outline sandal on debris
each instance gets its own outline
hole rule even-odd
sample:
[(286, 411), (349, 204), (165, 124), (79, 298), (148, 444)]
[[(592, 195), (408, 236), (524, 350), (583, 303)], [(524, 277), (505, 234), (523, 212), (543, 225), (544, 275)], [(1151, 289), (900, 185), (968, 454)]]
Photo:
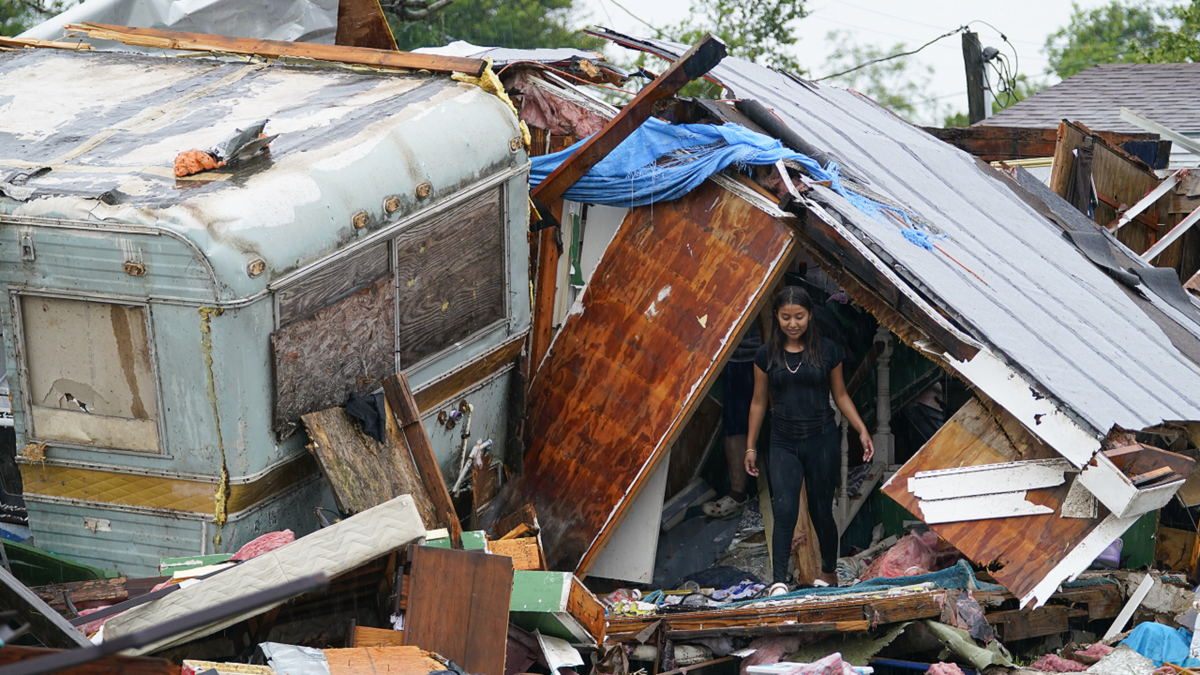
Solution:
[(745, 501), (740, 502), (736, 500), (729, 495), (725, 495), (719, 499), (705, 503), (702, 507), (702, 511), (706, 516), (714, 518), (727, 518), (739, 513)]

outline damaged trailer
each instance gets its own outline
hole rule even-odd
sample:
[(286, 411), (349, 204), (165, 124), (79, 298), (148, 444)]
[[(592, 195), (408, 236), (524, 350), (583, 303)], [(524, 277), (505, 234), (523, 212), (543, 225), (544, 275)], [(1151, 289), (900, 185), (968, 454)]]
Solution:
[[(984, 471), (1016, 470), (1018, 480), (974, 494), (934, 496), (931, 500), (969, 498), (979, 503), (957, 511), (958, 531), (934, 526), (967, 551), (967, 538), (983, 539), (969, 554), (979, 564), (998, 563), (996, 577), (1026, 606), (1044, 604), (1061, 582), (1073, 577), (1140, 515), (1166, 505), (1191, 470), (1191, 458), (1131, 443), (1137, 431), (1186, 435), (1200, 422), (1200, 314), (1195, 303), (1162, 271), (1140, 260), (1111, 235), (1062, 213), (1065, 202), (974, 160), (852, 91), (811, 83), (734, 58), (726, 58), (706, 76), (726, 87), (728, 100), (701, 104), (718, 122), (749, 124), (816, 160), (819, 172), (792, 173), (793, 187), (714, 177), (725, 190), (747, 189), (743, 199), (788, 228), (758, 266), (724, 279), (737, 293), (715, 284), (698, 250), (696, 259), (681, 257), (677, 240), (636, 248), (646, 237), (676, 237), (691, 198), (715, 207), (730, 199), (710, 184), (688, 195), (675, 210), (663, 204), (632, 210), (531, 376), (525, 473), (501, 489), (492, 518), (531, 502), (548, 523), (542, 534), (551, 565), (587, 574), (622, 532), (665, 460), (669, 449), (788, 258), (792, 237), (861, 306), (897, 337), (972, 386), (1001, 427), (1016, 423), (1023, 433), (1000, 434), (1003, 447), (949, 464), (927, 446), (905, 467), (903, 474), (985, 464)], [(881, 410), (875, 434), (877, 471), (896, 476), (891, 434)], [(601, 32), (599, 36), (673, 60), (686, 46)], [(691, 246), (733, 236), (741, 247), (749, 242), (724, 216), (713, 219)], [(700, 354), (684, 363), (647, 370), (643, 363), (664, 365), (664, 344), (689, 345), (704, 341)], [(703, 293), (676, 294), (660, 281), (646, 281), (661, 264)], [(923, 509), (898, 494), (917, 487), (895, 477), (885, 489), (919, 516)], [(1025, 486), (1022, 473), (1048, 471), (1059, 478)], [(748, 120), (748, 101), (756, 101), (774, 113)], [(955, 422), (994, 443), (988, 428)], [(1024, 559), (1030, 547), (1047, 549), (1034, 563)], [(714, 307), (737, 307), (734, 315), (712, 314)], [(950, 501), (931, 510), (956, 511)]]
[[(507, 102), (469, 82), (486, 70), (484, 61), (385, 52), (369, 65), (306, 61), (302, 67), (259, 58), (157, 58), (124, 54), (30, 49), (0, 53), (0, 278), (6, 301), (0, 309), (24, 495), (38, 545), (93, 565), (134, 575), (155, 574), (164, 557), (231, 552), (261, 533), (288, 528), (302, 534), (317, 527), (314, 505), (333, 506), (299, 424), (303, 415), (374, 391), (394, 373), (406, 374), (442, 470), (453, 476), (466, 444), (490, 439), (499, 458), (508, 438), (510, 386), (523, 390), (516, 366), (531, 316), (526, 253), (528, 161), (523, 131)], [(266, 119), (260, 152), (208, 171), (178, 178), (171, 165), (180, 152), (206, 149)]]

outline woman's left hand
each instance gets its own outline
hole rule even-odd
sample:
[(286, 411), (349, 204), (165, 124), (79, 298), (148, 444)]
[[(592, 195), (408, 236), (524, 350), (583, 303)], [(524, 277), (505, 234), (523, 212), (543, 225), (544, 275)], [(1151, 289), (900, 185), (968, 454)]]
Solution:
[(873, 440), (868, 431), (864, 429), (860, 433), (860, 441), (864, 450), (863, 461), (866, 462), (871, 462), (874, 455), (874, 449)]

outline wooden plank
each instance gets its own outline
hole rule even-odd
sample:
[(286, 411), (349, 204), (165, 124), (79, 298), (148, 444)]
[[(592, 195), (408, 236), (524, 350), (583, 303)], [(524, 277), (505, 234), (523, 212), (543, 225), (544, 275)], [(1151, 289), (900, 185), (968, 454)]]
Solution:
[(536, 538), (531, 537), (492, 541), (488, 545), (490, 553), (511, 558), (514, 571), (545, 570), (545, 565), (541, 550)]
[[(557, 290), (557, 272), (561, 253), (557, 244), (561, 235), (558, 229), (546, 228), (534, 234), (538, 241), (530, 335), (530, 367), (534, 372), (540, 365), (553, 339), (554, 331), (554, 307)], [(557, 220), (561, 221), (564, 201), (555, 198), (548, 205)]]
[(369, 287), (388, 274), (391, 268), (389, 245), (384, 242), (343, 260), (334, 262), (307, 274), (297, 282), (282, 289), (277, 293), (280, 327), (308, 317), (320, 309), (354, 293)]
[[(1057, 128), (1002, 127), (998, 126), (974, 126), (945, 128), (923, 127), (924, 131), (987, 162), (1050, 157), (1054, 156), (1057, 137)], [(1124, 133), (1100, 131), (1098, 135), (1117, 147), (1128, 141), (1159, 141), (1158, 135), (1149, 133)]]
[[(931, 527), (973, 561), (989, 565), (995, 579), (1019, 599), (1024, 597), (1108, 515), (1104, 509), (1096, 519), (1062, 518), (1059, 511), (1072, 482), (1068, 480), (1059, 486), (1029, 491), (1026, 496), (1029, 502), (1051, 508), (1051, 514), (938, 524)], [(972, 399), (957, 412), (883, 488), (884, 493), (912, 514), (921, 513), (917, 498), (908, 491), (908, 479), (919, 471), (1000, 463), (1032, 459), (1053, 459), (1061, 456), (1025, 429), (1016, 419), (994, 404)]]
[[(167, 659), (148, 657), (132, 657), (115, 655), (105, 657), (87, 664), (56, 671), (56, 675), (179, 675), (180, 667)], [(59, 653), (63, 650), (5, 644), (0, 651), (0, 666), (7, 666), (41, 658)]]
[(506, 230), (500, 186), (469, 201), (402, 230), (395, 240), (397, 297), (399, 334), (396, 345), (402, 368), (406, 371), (422, 360), (443, 350), (504, 318), (507, 271), (505, 264)]
[(130, 27), (97, 23), (83, 23), (66, 25), (67, 30), (82, 32), (93, 38), (119, 41), (126, 44), (178, 50), (223, 52), (231, 54), (254, 55), (269, 58), (291, 57), (380, 67), (418, 70), (422, 69), (434, 72), (463, 72), (477, 77), (483, 73), (487, 64), (482, 60), (421, 54), (346, 46), (233, 37)]
[(126, 586), (127, 579), (123, 576), (107, 579), (57, 584), (35, 587), (30, 589), (49, 605), (65, 607), (64, 597), (69, 597), (72, 603), (77, 607), (85, 603), (101, 601), (106, 602), (118, 602), (126, 600), (129, 596)]
[(620, 113), (589, 139), (532, 190), (533, 198), (546, 203), (560, 199), (569, 188), (613, 150), (648, 118), (657, 102), (674, 95), (685, 85), (707, 73), (726, 55), (726, 47), (723, 41), (707, 33), (700, 41), (675, 61), (672, 65), (621, 109)]
[(352, 390), (363, 395), (378, 387), (382, 379), (395, 372), (394, 286), (391, 274), (384, 274), (367, 287), (271, 334), (275, 396), (272, 426), (281, 439), (289, 437), (297, 430), (302, 415), (345, 403)]
[(499, 674), (504, 672), (508, 619), (513, 573), (510, 559), (477, 551), (466, 551), (419, 546), (412, 549), (411, 591), (406, 612), (405, 641), (409, 644), (438, 653), (452, 660), (469, 673)]
[(990, 613), (986, 615), (987, 621), (996, 627), (998, 638), (1005, 642), (1062, 633), (1070, 630), (1067, 619), (1074, 615), (1087, 616), (1086, 610), (1074, 610), (1062, 605), (1048, 605), (1032, 610), (1014, 610)]
[[(0, 566), (0, 607), (9, 610), (15, 610), (22, 621), (30, 624), (30, 633), (46, 646), (58, 649), (72, 649), (92, 646), (90, 642), (60, 615), (4, 568)], [(0, 654), (6, 652), (9, 648), (0, 649)]]
[(404, 631), (370, 627), (355, 625), (354, 630), (354, 647), (383, 647), (404, 646)]
[(505, 484), (484, 521), (486, 527), (525, 504), (535, 504), (550, 569), (586, 571), (591, 557), (600, 552), (688, 419), (734, 345), (733, 341), (777, 276), (781, 275), (795, 240), (788, 226), (710, 181), (675, 202), (632, 209), (610, 243), (579, 303), (583, 310), (569, 315), (531, 383), (525, 428), (527, 446), (524, 473)]
[(525, 526), (527, 530), (536, 533), (540, 531), (535, 508), (533, 504), (527, 504), (515, 512), (501, 519), (493, 526), (492, 530), (493, 536), (500, 537), (507, 533), (512, 531), (521, 526)]
[(432, 447), (431, 441), (420, 417), (420, 411), (409, 386), (407, 376), (400, 374), (386, 378), (383, 382), (384, 393), (390, 410), (400, 426), (412, 459), (437, 516), (436, 520), (439, 525), (445, 524), (449, 526), (454, 547), (461, 547), (461, 529), (452, 500)]
[(422, 414), (433, 410), (454, 397), (464, 390), (489, 378), (515, 362), (522, 348), (528, 333), (520, 333), (483, 355), (439, 378), (428, 383), (413, 394), (418, 412)]
[(605, 639), (606, 627), (606, 610), (597, 597), (576, 577), (572, 577), (570, 590), (568, 596), (568, 613), (582, 624), (598, 643), (603, 643)]
[(392, 646), (365, 646), (343, 649), (331, 649), (323, 650), (331, 675), (424, 675), (444, 669), (443, 665), (429, 656), (425, 650), (411, 646)]
[(364, 432), (360, 423), (349, 416), (343, 408), (332, 408), (304, 415), (303, 420), (313, 442), (307, 447), (317, 458), (334, 494), (340, 511), (351, 514), (359, 513), (404, 494), (411, 494), (427, 529), (434, 529), (440, 519), (409, 452), (404, 435), (384, 400), (386, 432), (384, 443), (378, 442)]
[(337, 29), (334, 43), (340, 45), (392, 51), (398, 51), (395, 41), (385, 16), (378, 0), (339, 0)]

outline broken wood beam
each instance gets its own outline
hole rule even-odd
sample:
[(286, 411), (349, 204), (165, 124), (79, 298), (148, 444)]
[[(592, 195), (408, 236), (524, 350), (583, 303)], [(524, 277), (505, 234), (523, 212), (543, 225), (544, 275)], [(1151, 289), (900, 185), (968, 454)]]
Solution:
[(530, 532), (532, 528), (528, 525), (524, 523), (521, 523), (506, 534), (500, 537), (497, 541), (504, 541), (516, 538), (521, 536), (528, 532)]
[(627, 104), (622, 108), (621, 112), (590, 138), (531, 191), (533, 198), (546, 203), (560, 198), (568, 189), (623, 141), (649, 117), (656, 102), (674, 95), (685, 85), (709, 72), (726, 54), (726, 44), (717, 37), (707, 34), (648, 86), (644, 88)]
[(462, 72), (474, 77), (482, 75), (486, 67), (485, 60), (422, 54), (368, 48), (201, 34), (85, 22), (80, 24), (68, 24), (64, 27), (70, 31), (81, 32), (92, 38), (116, 41), (131, 45), (173, 50), (215, 52), (273, 58), (294, 58), (409, 70), (426, 70), (443, 73)]
[(69, 598), (71, 602), (77, 606), (83, 603), (100, 601), (111, 602), (119, 602), (128, 599), (128, 593), (125, 576), (117, 578), (53, 584), (36, 587), (30, 589), (44, 601), (52, 606), (65, 606), (65, 598)]
[(1148, 483), (1172, 476), (1179, 477), (1170, 466), (1164, 466), (1153, 470), (1130, 477), (1130, 482), (1135, 486), (1142, 486)]
[(94, 646), (57, 612), (3, 567), (0, 567), (0, 607), (16, 611), (21, 621), (30, 624), (30, 633), (46, 646), (61, 649), (75, 649)]
[(400, 427), (426, 491), (439, 518), (439, 523), (445, 523), (450, 530), (453, 547), (461, 548), (461, 527), (443, 475), (433, 451), (430, 438), (421, 420), (419, 407), (413, 396), (407, 377), (401, 373), (383, 380), (383, 389), (388, 406)]

